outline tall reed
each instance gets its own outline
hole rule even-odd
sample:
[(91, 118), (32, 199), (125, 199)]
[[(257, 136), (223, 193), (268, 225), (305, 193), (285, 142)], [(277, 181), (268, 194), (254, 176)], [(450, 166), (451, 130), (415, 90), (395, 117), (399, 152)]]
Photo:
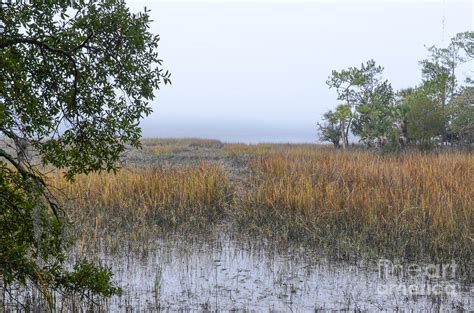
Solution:
[(464, 153), (431, 154), (411, 153), (397, 155), (380, 155), (364, 151), (333, 151), (313, 149), (298, 149), (285, 153), (276, 153), (254, 158), (250, 161), (251, 174), (245, 194), (241, 202), (242, 213), (239, 218), (242, 225), (269, 234), (308, 241), (333, 247), (341, 253), (348, 254), (367, 248), (379, 254), (394, 255), (408, 258), (427, 256), (437, 259), (456, 258), (469, 259), (472, 255), (472, 229), (474, 202), (473, 194), (474, 186), (474, 155)]
[[(117, 174), (95, 174), (79, 177), (74, 184), (66, 184), (59, 173), (51, 180), (62, 192), (64, 202), (80, 233), (85, 238), (104, 238), (126, 233), (137, 238), (149, 237), (156, 229), (202, 230), (223, 221), (238, 224), (241, 230), (270, 235), (277, 239), (299, 240), (327, 247), (343, 257), (363, 251), (409, 259), (423, 257), (442, 260), (451, 258), (468, 260), (472, 258), (474, 205), (474, 154), (466, 152), (380, 154), (359, 149), (338, 151), (326, 146), (307, 145), (269, 144), (255, 145), (227, 144), (221, 149), (237, 158), (240, 162), (202, 163), (198, 165), (157, 167), (125, 168)], [(227, 171), (220, 166), (227, 166), (238, 179), (229, 180)], [(160, 141), (159, 143), (182, 144), (182, 140)], [(226, 154), (220, 154), (216, 145), (216, 157), (226, 158)], [(214, 142), (198, 141), (201, 145), (218, 144)], [(193, 146), (192, 139), (184, 143)], [(157, 143), (149, 140), (151, 146)]]
[(139, 237), (153, 235), (154, 230), (166, 228), (195, 229), (200, 230), (208, 227), (218, 220), (223, 213), (224, 207), (232, 198), (232, 190), (228, 183), (227, 174), (218, 165), (201, 163), (197, 166), (167, 167), (139, 168), (124, 168), (116, 174), (108, 173), (99, 173), (76, 177), (75, 183), (67, 183), (62, 177), (61, 173), (57, 173), (50, 179), (53, 184), (64, 204), (78, 231), (80, 236), (85, 236), (90, 238), (108, 236), (118, 236), (122, 234)]

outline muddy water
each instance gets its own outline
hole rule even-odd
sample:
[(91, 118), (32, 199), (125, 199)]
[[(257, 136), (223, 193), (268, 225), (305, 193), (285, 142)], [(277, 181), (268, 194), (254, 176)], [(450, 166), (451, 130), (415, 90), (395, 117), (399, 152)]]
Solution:
[(215, 238), (197, 239), (182, 238), (174, 236), (166, 239), (161, 239), (137, 252), (125, 252), (104, 257), (114, 270), (117, 282), (124, 288), (124, 296), (109, 300), (106, 309), (116, 311), (147, 311), (160, 309), (207, 310), (304, 311), (331, 309), (358, 309), (368, 311), (384, 309), (423, 309), (449, 311), (474, 310), (472, 287), (460, 284), (454, 273), (448, 270), (436, 273), (430, 265), (416, 264), (419, 269), (416, 275), (406, 272), (407, 266), (396, 267), (390, 260), (368, 263), (357, 262), (353, 264), (329, 262), (322, 254), (296, 246), (281, 248), (270, 247), (268, 243), (251, 240), (234, 239), (219, 233)]

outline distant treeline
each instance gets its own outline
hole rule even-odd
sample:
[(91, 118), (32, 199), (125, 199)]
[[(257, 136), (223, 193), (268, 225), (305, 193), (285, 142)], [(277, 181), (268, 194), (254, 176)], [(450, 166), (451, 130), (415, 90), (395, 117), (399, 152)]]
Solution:
[(470, 76), (470, 71), (466, 80), (461, 85), (456, 77), (456, 71), (460, 66), (474, 60), (474, 32), (469, 31), (455, 35), (446, 48), (438, 48), (434, 46), (428, 48), (429, 56), (420, 62), (423, 80), (419, 85), (412, 88), (395, 91), (388, 80), (382, 79), (383, 67), (377, 65), (373, 59), (358, 67), (352, 67), (339, 71), (334, 70), (326, 83), (331, 88), (335, 88), (341, 104), (323, 115), (323, 122), (317, 124), (320, 140), (333, 143), (337, 147), (347, 148), (349, 132), (360, 138), (361, 142), (370, 147), (380, 147), (386, 150), (396, 151), (408, 146), (415, 146), (425, 150), (440, 145), (472, 145), (474, 141), (474, 82)]

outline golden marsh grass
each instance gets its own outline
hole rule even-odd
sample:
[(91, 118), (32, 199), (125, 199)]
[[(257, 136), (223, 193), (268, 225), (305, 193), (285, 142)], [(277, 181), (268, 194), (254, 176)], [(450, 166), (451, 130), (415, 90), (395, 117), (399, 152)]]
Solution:
[(162, 228), (170, 229), (179, 226), (183, 228), (204, 228), (215, 222), (223, 213), (224, 207), (232, 197), (232, 190), (229, 185), (226, 172), (216, 165), (202, 163), (197, 166), (138, 168), (123, 168), (117, 174), (109, 173), (98, 173), (85, 176), (80, 176), (72, 183), (67, 183), (63, 178), (60, 173), (56, 173), (51, 179), (63, 202), (67, 204), (67, 211), (78, 227), (78, 236), (84, 236), (94, 241), (99, 237), (104, 238), (118, 236), (123, 233), (130, 239), (141, 239), (150, 237)]
[(332, 151), (310, 148), (291, 150), (287, 153), (277, 153), (254, 158), (250, 161), (251, 175), (246, 193), (241, 202), (242, 213), (240, 217), (245, 225), (250, 225), (256, 230), (291, 238), (297, 238), (330, 245), (337, 249), (342, 248), (348, 253), (369, 247), (377, 253), (410, 257), (423, 255), (438, 258), (471, 257), (472, 253), (472, 226), (474, 207), (473, 189), (474, 155), (466, 153), (448, 153), (432, 154), (410, 153), (398, 155), (380, 155), (365, 151)]
[[(207, 229), (219, 223), (229, 224), (245, 233), (251, 232), (261, 235), (268, 235), (277, 240), (296, 240), (328, 248), (344, 258), (361, 252), (406, 258), (459, 259), (472, 259), (474, 196), (474, 154), (467, 152), (448, 151), (437, 153), (410, 152), (398, 154), (384, 154), (358, 149), (339, 151), (328, 146), (276, 144), (247, 145), (241, 144), (222, 144), (218, 141), (168, 140), (145, 141), (143, 145), (154, 151), (154, 146), (190, 147), (211, 149), (222, 162), (202, 162), (198, 165), (186, 164), (175, 166), (124, 168), (117, 175), (105, 173), (81, 176), (72, 184), (66, 184), (58, 173), (52, 180), (56, 187), (63, 190), (63, 199), (69, 199), (68, 211), (81, 230), (82, 236), (105, 237), (125, 232), (137, 237), (146, 237), (157, 229), (168, 228), (183, 230)], [(229, 172), (240, 177), (230, 180)]]

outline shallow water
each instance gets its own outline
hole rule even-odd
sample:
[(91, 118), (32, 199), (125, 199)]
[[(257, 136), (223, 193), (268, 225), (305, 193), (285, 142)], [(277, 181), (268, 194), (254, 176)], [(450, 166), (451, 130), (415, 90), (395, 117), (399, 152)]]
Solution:
[[(100, 310), (110, 312), (149, 312), (163, 310), (198, 311), (217, 310), (299, 312), (326, 310), (350, 310), (373, 311), (377, 310), (420, 311), (474, 311), (474, 290), (472, 285), (462, 284), (456, 275), (454, 264), (444, 265), (444, 270), (437, 265), (422, 264), (400, 265), (394, 261), (384, 260), (365, 262), (337, 262), (329, 260), (319, 252), (296, 245), (279, 245), (263, 240), (235, 238), (224, 232), (218, 232), (213, 236), (197, 237), (173, 236), (157, 239), (151, 244), (135, 244), (115, 238), (96, 252), (87, 252), (89, 257), (97, 257), (110, 266), (115, 274), (115, 280), (125, 293), (120, 297), (115, 297), (100, 305)], [(41, 312), (47, 309), (43, 300), (38, 301), (34, 291), (24, 292), (18, 291), (13, 292), (14, 299), (30, 303), (28, 311)], [(22, 307), (4, 295), (0, 311), (15, 312)], [(58, 295), (56, 306), (60, 312), (71, 306), (71, 299), (60, 300)], [(73, 254), (80, 256), (78, 248)]]
[[(214, 238), (195, 239), (175, 237), (157, 240), (155, 244), (142, 249), (140, 253), (129, 253), (124, 250), (118, 255), (103, 255), (116, 274), (116, 280), (124, 289), (124, 296), (107, 301), (107, 310), (122, 311), (129, 309), (136, 311), (146, 311), (159, 309), (210, 310), (303, 311), (323, 309), (358, 309), (368, 311), (384, 309), (423, 309), (449, 311), (474, 310), (472, 287), (460, 284), (451, 270), (438, 277), (431, 272), (427, 272), (431, 279), (425, 275), (415, 275), (404, 272), (391, 273), (390, 261), (350, 264), (343, 262), (329, 262), (323, 255), (296, 245), (283, 248), (271, 247), (268, 243), (249, 240), (235, 239), (220, 233)], [(418, 264), (419, 268), (424, 269), (427, 265)]]

